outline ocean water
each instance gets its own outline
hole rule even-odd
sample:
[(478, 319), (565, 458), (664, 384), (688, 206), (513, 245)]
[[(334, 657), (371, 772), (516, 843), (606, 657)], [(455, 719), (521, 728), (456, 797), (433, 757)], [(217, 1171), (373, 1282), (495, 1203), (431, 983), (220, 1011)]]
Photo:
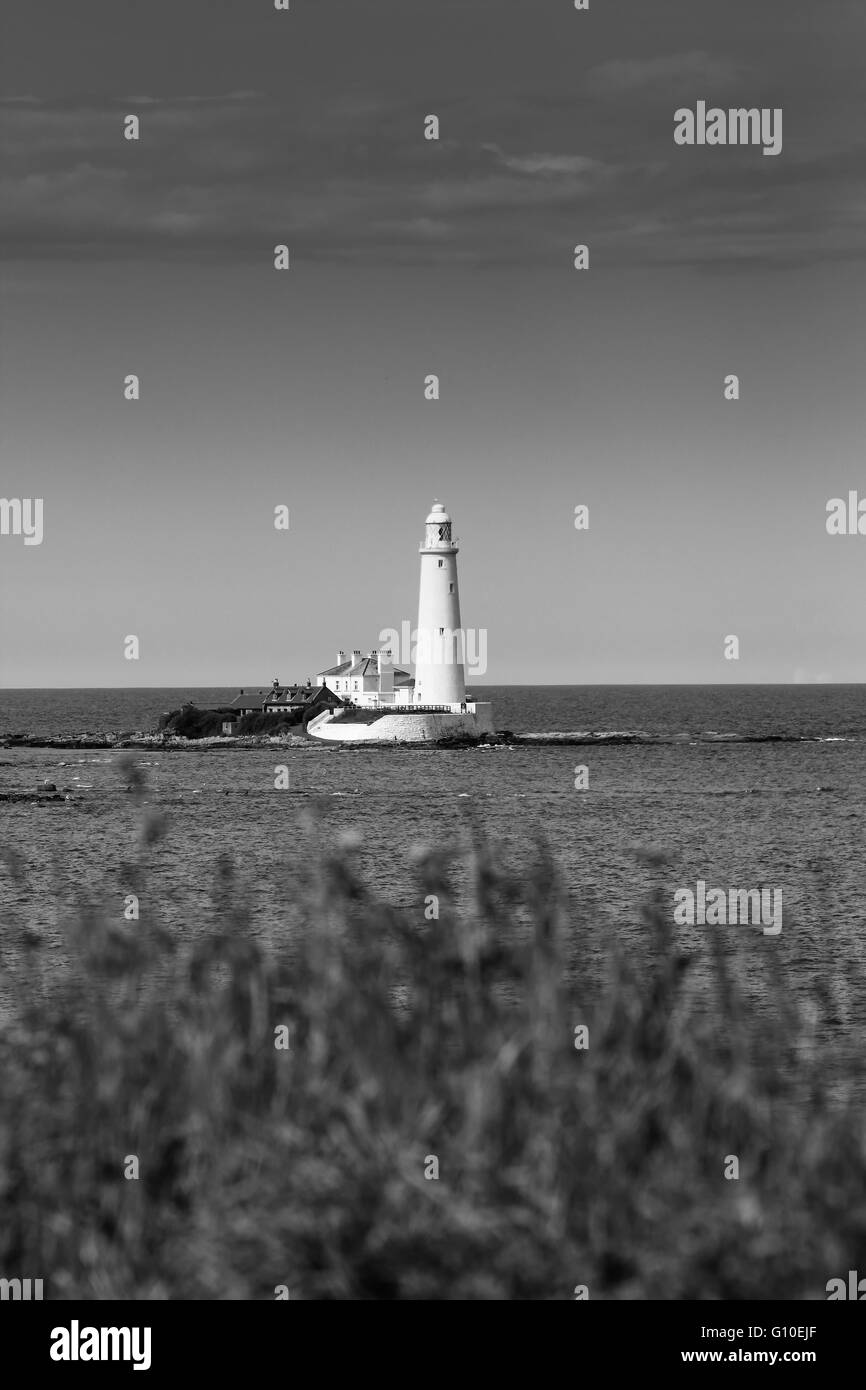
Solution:
[[(493, 701), (496, 728), (524, 732), (561, 731), (627, 732), (674, 739), (715, 736), (761, 738), (866, 738), (866, 685), (724, 686), (476, 686), (475, 697)], [(155, 729), (160, 714), (191, 700), (203, 708), (229, 704), (239, 690), (235, 688), (159, 688), (40, 690), (0, 690), (0, 738), (17, 732), (49, 736), (82, 733), (145, 731)]]
[[(644, 933), (639, 907), (655, 884), (672, 906), (674, 889), (687, 886), (781, 889), (784, 927), (777, 938), (750, 926), (670, 927), (682, 949), (701, 953), (714, 931), (742, 958), (758, 1006), (781, 971), (794, 995), (810, 998), (819, 967), (830, 964), (838, 997), (832, 1044), (849, 1067), (866, 1025), (866, 836), (866, 687), (485, 687), (499, 729), (546, 737), (538, 742), (460, 750), (338, 748), (307, 741), (291, 748), (121, 751), (0, 747), (0, 790), (34, 790), (48, 779), (71, 796), (63, 803), (0, 802), (0, 836), (19, 851), (26, 882), (17, 884), (0, 868), (0, 944), (9, 988), (16, 968), (9, 930), (24, 924), (43, 935), (60, 966), (66, 951), (65, 922), (82, 896), (119, 915), (139, 837), (141, 813), (127, 791), (122, 761), (131, 757), (148, 781), (151, 798), (167, 815), (166, 838), (147, 852), (146, 908), (179, 933), (196, 933), (212, 912), (216, 860), (227, 853), (237, 866), (256, 930), (279, 944), (291, 937), (300, 879), (346, 830), (358, 837), (358, 870), (382, 899), (410, 913), (424, 914), (413, 854), (420, 845), (466, 846), (474, 825), (513, 869), (533, 862), (540, 837), (554, 852), (578, 935), (583, 920), (627, 949)], [(0, 732), (41, 735), (153, 729), (161, 712), (191, 697), (201, 706), (226, 700), (234, 691), (11, 691), (0, 694)], [(442, 892), (461, 901), (467, 887), (460, 867)], [(289, 790), (274, 789), (276, 765), (289, 767)], [(574, 787), (577, 767), (588, 768), (588, 790)], [(660, 866), (647, 862), (646, 849), (665, 856)]]

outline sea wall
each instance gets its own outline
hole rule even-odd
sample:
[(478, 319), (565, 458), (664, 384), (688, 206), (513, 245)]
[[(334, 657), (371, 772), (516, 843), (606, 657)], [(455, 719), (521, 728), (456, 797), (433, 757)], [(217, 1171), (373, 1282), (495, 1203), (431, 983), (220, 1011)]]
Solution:
[(380, 718), (367, 722), (331, 718), (329, 714), (322, 715), (309, 723), (308, 732), (312, 738), (335, 742), (390, 744), (399, 743), (434, 743), (465, 739), (472, 740), (492, 731), (492, 705), (488, 703), (477, 703), (473, 712), (453, 713), (382, 714)]

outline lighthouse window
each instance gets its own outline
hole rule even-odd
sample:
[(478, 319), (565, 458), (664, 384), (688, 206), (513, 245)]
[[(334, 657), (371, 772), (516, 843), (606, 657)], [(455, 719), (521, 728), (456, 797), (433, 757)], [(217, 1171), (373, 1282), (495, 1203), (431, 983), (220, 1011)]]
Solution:
[(440, 636), (444, 636), (444, 628), (440, 626), (439, 630), (439, 634)]
[(453, 593), (454, 589), (454, 587), (453, 583), (449, 583), (449, 593)]
[(441, 558), (438, 562), (438, 568), (442, 568), (444, 564), (444, 562)]

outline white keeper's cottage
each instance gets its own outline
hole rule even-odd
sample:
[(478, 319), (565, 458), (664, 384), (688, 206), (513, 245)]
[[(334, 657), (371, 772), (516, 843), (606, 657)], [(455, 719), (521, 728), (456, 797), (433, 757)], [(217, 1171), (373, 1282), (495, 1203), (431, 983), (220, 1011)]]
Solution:
[(353, 649), (350, 659), (342, 649), (337, 654), (337, 664), (325, 671), (318, 673), (316, 679), (318, 685), (328, 688), (343, 699), (359, 704), (376, 703), (380, 697), (390, 696), (386, 703), (407, 702), (412, 700), (415, 682), (411, 674), (393, 666), (390, 651), (371, 651), (363, 656), (360, 649)]

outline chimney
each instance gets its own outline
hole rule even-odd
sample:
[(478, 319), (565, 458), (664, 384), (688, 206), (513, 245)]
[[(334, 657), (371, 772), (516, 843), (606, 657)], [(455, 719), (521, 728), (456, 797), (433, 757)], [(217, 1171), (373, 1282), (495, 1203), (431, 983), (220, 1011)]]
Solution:
[(353, 663), (359, 661), (361, 657), (361, 649), (353, 649), (352, 653)]
[(379, 693), (394, 693), (394, 670), (391, 649), (385, 649), (377, 652), (377, 660)]
[(346, 655), (343, 650), (339, 650), (337, 654), (337, 666), (344, 664), (346, 659)]

